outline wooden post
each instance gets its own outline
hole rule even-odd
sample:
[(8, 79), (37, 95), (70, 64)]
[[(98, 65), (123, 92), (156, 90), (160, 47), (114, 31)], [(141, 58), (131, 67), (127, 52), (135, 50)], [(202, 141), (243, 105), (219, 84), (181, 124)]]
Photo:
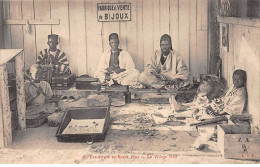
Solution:
[(0, 111), (1, 109), (0, 116), (1, 116), (0, 119), (1, 119), (0, 124), (1, 122), (0, 128), (3, 128), (0, 130), (4, 130), (0, 133), (2, 133), (0, 136), (0, 140), (1, 140), (1, 136), (3, 139), (2, 141), (0, 141), (0, 145), (2, 143), (1, 147), (7, 146), (11, 144), (12, 142), (12, 138), (11, 119), (11, 115), (9, 99), (8, 80), (7, 72), (7, 68), (6, 64), (4, 64), (0, 66), (0, 92), (1, 92), (0, 96), (1, 102), (1, 106)]
[(22, 51), (20, 54), (15, 57), (15, 61), (16, 75), (16, 84), (17, 98), (17, 102), (18, 120), (18, 125), (20, 130), (26, 130), (26, 120), (25, 116), (26, 108), (25, 96), (24, 85), (24, 55)]
[[(3, 113), (2, 102), (2, 98), (0, 98), (0, 148), (3, 148), (4, 146), (4, 134), (3, 131), (4, 133), (3, 120)], [(0, 93), (1, 95), (1, 91), (0, 89)], [(1, 84), (0, 86), (1, 88)]]

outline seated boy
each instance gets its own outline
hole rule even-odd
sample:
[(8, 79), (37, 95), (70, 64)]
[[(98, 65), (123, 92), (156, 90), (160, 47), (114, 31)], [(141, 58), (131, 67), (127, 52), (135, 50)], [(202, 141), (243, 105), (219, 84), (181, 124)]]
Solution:
[(43, 70), (41, 66), (39, 65), (35, 64), (31, 66), (30, 71), (31, 81), (26, 81), (24, 86), (25, 90), (26, 108), (26, 119), (33, 119), (39, 117), (41, 114), (52, 113), (55, 111), (55, 104), (50, 102), (51, 99), (53, 95), (53, 93), (50, 86), (48, 82), (42, 80), (43, 78)]
[(71, 72), (69, 68), (69, 63), (65, 54), (65, 53), (57, 48), (58, 42), (58, 35), (54, 34), (50, 34), (52, 35), (48, 35), (48, 40), (47, 44), (49, 45), (49, 48), (46, 48), (40, 52), (39, 56), (37, 58), (37, 62), (35, 63), (42, 65), (47, 68), (51, 68), (56, 75), (63, 74), (70, 74)]

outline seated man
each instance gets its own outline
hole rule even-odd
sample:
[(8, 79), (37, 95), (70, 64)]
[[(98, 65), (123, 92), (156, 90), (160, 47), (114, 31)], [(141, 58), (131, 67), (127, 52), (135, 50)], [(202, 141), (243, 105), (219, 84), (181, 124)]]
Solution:
[(41, 51), (40, 50), (40, 54), (37, 58), (37, 59), (36, 63), (42, 65), (47, 68), (51, 68), (56, 75), (61, 74), (70, 74), (71, 72), (69, 68), (69, 63), (66, 57), (65, 53), (58, 49), (57, 50), (58, 40), (58, 35), (52, 34), (50, 35), (48, 35), (48, 40), (47, 44), (49, 45), (49, 49), (47, 49), (47, 48)]
[(126, 51), (118, 48), (119, 44), (119, 39), (118, 34), (114, 33), (113, 33), (109, 35), (109, 42), (111, 49), (108, 50), (103, 53), (94, 76), (95, 77), (99, 78), (100, 82), (104, 82), (108, 81), (110, 85), (117, 83), (123, 85), (131, 85), (135, 84), (138, 80), (139, 75), (139, 71), (135, 69), (135, 65), (130, 54)]
[(161, 50), (159, 50), (155, 51), (155, 53), (152, 57), (150, 62), (146, 65), (146, 67), (145, 71), (141, 74), (138, 81), (147, 86), (150, 86), (154, 88), (161, 88), (165, 86), (166, 84), (170, 84), (173, 88), (177, 89), (187, 87), (193, 85), (193, 79), (188, 69), (183, 60), (180, 56), (176, 51), (172, 49), (172, 45), (171, 38), (169, 35), (165, 34), (161, 37), (160, 42), (160, 44)]
[(26, 119), (32, 119), (36, 118), (42, 114), (47, 113), (53, 113), (55, 110), (55, 104), (50, 102), (51, 99), (53, 95), (53, 93), (50, 86), (48, 82), (42, 80), (43, 78), (43, 70), (41, 66), (36, 64), (35, 64), (31, 66), (30, 71), (30, 81), (26, 81), (24, 87), (25, 91), (26, 107)]

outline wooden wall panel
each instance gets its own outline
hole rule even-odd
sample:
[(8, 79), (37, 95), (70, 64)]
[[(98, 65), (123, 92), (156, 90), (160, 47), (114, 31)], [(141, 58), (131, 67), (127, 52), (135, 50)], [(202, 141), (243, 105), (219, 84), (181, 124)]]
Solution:
[(159, 49), (160, 49), (160, 39), (162, 34), (160, 32), (159, 34), (161, 25), (160, 20), (160, 8), (157, 7), (160, 6), (160, 0), (154, 0), (153, 3), (153, 14), (152, 18), (153, 22), (153, 52)]
[(1, 35), (0, 44), (0, 49), (3, 49), (4, 47), (4, 17), (3, 6), (3, 2), (4, 1), (0, 0), (0, 37)]
[(226, 58), (227, 66), (227, 71), (228, 79), (227, 77), (228, 86), (232, 86), (232, 74), (235, 69), (234, 58), (234, 41), (235, 43), (234, 35), (235, 31), (234, 33), (233, 25), (229, 25), (229, 51), (225, 54), (227, 54)]
[[(247, 81), (248, 103), (248, 110), (251, 115), (252, 113), (253, 121), (253, 125), (260, 127), (260, 114), (259, 110), (260, 104), (260, 87), (259, 89), (260, 81), (260, 28), (246, 26), (240, 25), (235, 25), (229, 24), (229, 52), (225, 51), (221, 45), (220, 51), (223, 62), (223, 71), (224, 77), (227, 81), (228, 86), (233, 86), (232, 79), (232, 75), (234, 70), (239, 69), (245, 70), (247, 74)], [(221, 27), (224, 24), (220, 24)]]
[[(131, 1), (131, 5), (132, 9), (131, 14), (131, 22), (127, 22), (127, 49), (130, 54), (132, 57), (134, 62), (138, 62), (139, 60), (138, 61), (137, 48), (137, 41), (138, 39), (137, 34), (137, 30), (136, 26), (137, 22), (137, 4), (136, 0), (132, 0), (134, 1)], [(136, 63), (135, 64), (137, 67)]]
[(170, 17), (169, 4), (169, 0), (160, 0), (160, 15), (159, 13), (160, 19), (160, 35), (167, 34), (169, 34), (169, 25)]
[[(7, 49), (11, 49), (12, 47), (12, 39), (11, 26), (9, 25), (4, 25), (4, 48)], [(10, 16), (10, 2), (8, 1), (3, 1), (3, 5), (4, 19), (8, 19), (12, 18)], [(9, 73), (14, 73), (14, 67), (13, 63), (8, 62), (7, 65), (8, 74)]]
[[(11, 28), (11, 34), (16, 38), (12, 38), (11, 40), (12, 44), (12, 49), (19, 49), (23, 48), (23, 29), (22, 25), (12, 25)], [(16, 20), (17, 19), (23, 19), (22, 14), (22, 4), (20, 0), (18, 1), (10, 1), (10, 19)]]
[(153, 34), (152, 28), (153, 26), (151, 17), (153, 12), (153, 8), (152, 6), (153, 4), (149, 1), (143, 1), (143, 26), (144, 44), (144, 64), (146, 64), (150, 61), (151, 57), (154, 53), (153, 52), (153, 41), (152, 32)]
[(173, 49), (177, 50), (178, 52), (179, 48), (179, 0), (170, 0), (170, 5), (169, 3), (170, 7), (170, 33), (172, 40)]
[[(197, 62), (199, 62), (200, 66), (198, 66), (197, 70), (196, 70), (198, 74), (206, 74), (208, 73), (207, 69), (207, 65), (208, 61), (207, 62), (208, 57), (207, 54), (208, 54), (207, 50), (207, 46), (208, 42), (207, 39), (208, 39), (207, 35), (208, 31), (203, 28), (204, 27), (206, 26), (204, 21), (203, 23), (204, 17), (208, 17), (207, 16), (208, 11), (206, 7), (204, 7), (205, 5), (208, 1), (202, 0), (197, 0)], [(193, 64), (196, 65), (197, 65), (197, 63)]]
[(241, 55), (243, 62), (244, 66), (243, 69), (246, 70), (247, 74), (247, 80), (248, 100), (249, 104), (248, 105), (248, 109), (251, 114), (253, 114), (253, 120), (254, 124), (259, 126), (260, 124), (259, 112), (260, 102), (260, 87), (259, 89), (260, 81), (260, 51), (259, 52), (260, 44), (260, 32), (259, 34), (260, 28), (246, 27), (244, 27), (244, 31), (243, 31), (241, 48), (243, 48), (243, 50), (241, 49)]
[[(85, 25), (85, 7), (84, 0), (78, 0), (69, 3), (70, 13), (70, 37), (71, 53), (72, 53), (74, 58), (69, 60), (73, 60), (72, 64), (74, 63), (73, 71), (74, 71), (79, 75), (87, 74), (86, 73), (86, 66), (87, 62), (86, 57), (86, 44)], [(77, 55), (78, 56), (75, 56), (73, 55)]]
[(60, 20), (60, 24), (58, 25), (52, 25), (52, 33), (54, 34), (58, 34), (59, 36), (59, 43), (58, 48), (62, 50), (66, 55), (69, 61), (70, 62), (71, 62), (72, 54), (71, 56), (70, 49), (70, 40), (69, 21), (69, 13), (68, 8), (69, 3), (68, 0), (52, 0), (51, 3), (51, 18), (61, 19)]
[(189, 8), (190, 4), (188, 3), (191, 1), (179, 1), (179, 28), (180, 26), (179, 33), (179, 51), (183, 59), (188, 67), (189, 67), (189, 32)]
[(143, 25), (143, 0), (137, 0), (137, 27), (136, 25), (137, 31), (137, 39), (138, 37), (137, 46), (137, 59), (140, 61), (135, 62), (137, 69), (139, 69), (139, 71), (143, 71), (146, 64), (144, 64), (144, 47)]
[[(23, 26), (24, 46), (25, 64), (25, 69), (29, 69), (31, 65), (35, 63), (37, 53), (36, 50), (35, 31), (35, 25), (31, 25), (27, 28), (26, 26)], [(27, 0), (22, 3), (22, 13), (23, 19), (34, 19), (34, 9), (33, 0)]]
[(196, 1), (192, 0), (190, 0), (190, 7), (189, 20), (190, 24), (189, 29), (190, 34), (189, 45), (189, 60), (190, 58), (189, 64), (189, 68), (191, 72), (192, 75), (197, 79), (199, 78), (199, 74), (198, 72), (199, 66), (196, 65), (197, 59), (197, 47), (196, 49), (197, 43), (197, 27), (196, 23), (197, 17), (196, 5)]
[[(40, 51), (44, 49), (44, 48), (48, 48), (47, 41), (48, 43), (48, 35), (51, 34), (51, 26), (49, 25), (37, 25), (35, 26), (36, 28), (36, 50), (37, 56), (39, 55)], [(35, 0), (33, 1), (34, 3), (35, 19), (50, 19), (50, 4), (48, 0)]]
[[(123, 49), (126, 49), (126, 44), (125, 40), (126, 38), (127, 37), (123, 37), (123, 33), (124, 35), (125, 36), (125, 31), (127, 30), (122, 27), (122, 31), (121, 28), (121, 23), (117, 22), (103, 22), (102, 33), (102, 38), (104, 50), (103, 51), (110, 49), (109, 42), (109, 36), (111, 33), (115, 33), (119, 34), (120, 41), (119, 47)], [(118, 3), (118, 0), (112, 0), (114, 1), (108, 0), (104, 0), (101, 2), (106, 3)], [(121, 34), (122, 32), (122, 35), (120, 35)], [(126, 26), (125, 27), (126, 29)]]
[(86, 30), (87, 36), (86, 40), (87, 44), (87, 70), (89, 75), (93, 76), (95, 72), (102, 53), (103, 52), (102, 41), (102, 23), (96, 21), (96, 11), (97, 1), (93, 0), (89, 1), (86, 1), (85, 6), (86, 4)]
[[(11, 37), (11, 26), (9, 25), (4, 25), (4, 33), (5, 37), (4, 46), (5, 49), (10, 49), (12, 48), (11, 43), (12, 38)], [(8, 1), (3, 1), (4, 18), (6, 21), (6, 19), (10, 19), (10, 2)]]
[[(171, 35), (174, 49), (180, 52), (184, 59), (187, 65), (191, 67), (191, 72), (197, 77), (199, 74), (207, 72), (207, 0), (199, 0), (195, 1), (189, 0), (185, 1), (181, 0), (132, 0), (128, 1), (124, 0), (79, 0), (75, 1), (69, 0), (28, 0), (24, 1), (16, 0), (14, 4), (9, 5), (9, 1), (4, 1), (4, 12), (5, 19), (10, 19), (9, 14), (11, 8), (13, 18), (22, 19), (47, 19), (54, 18), (60, 19), (60, 25), (39, 25), (31, 26), (30, 34), (25, 32), (25, 25), (12, 25), (12, 33), (9, 25), (5, 25), (5, 48), (12, 48), (12, 41), (15, 46), (23, 46), (25, 51), (26, 68), (36, 61), (36, 55), (47, 46), (47, 35), (54, 33), (60, 35), (60, 43), (58, 47), (65, 52), (69, 60), (72, 71), (78, 75), (85, 74), (93, 75), (98, 64), (101, 55), (103, 51), (109, 49), (108, 37), (110, 33), (115, 32), (119, 34), (120, 40), (120, 47), (129, 51), (134, 59), (137, 69), (141, 72), (145, 69), (145, 64), (149, 61), (155, 50), (160, 49), (159, 41), (162, 34), (166, 33)], [(131, 14), (131, 21), (125, 22), (109, 22), (103, 23), (97, 21), (97, 3), (117, 3), (130, 2), (132, 7)], [(195, 60), (202, 62), (198, 67)], [(19, 41), (23, 36), (23, 43)], [(11, 40), (17, 38), (18, 36), (19, 40)]]
[[(119, 26), (120, 30), (119, 28), (120, 32), (119, 31), (120, 39), (120, 47), (124, 50), (128, 50), (127, 45), (128, 38), (126, 37), (128, 37), (127, 34), (127, 22), (125, 21), (121, 21), (123, 22), (119, 22)], [(117, 2), (121, 3), (125, 3), (127, 1), (123, 0), (120, 0)]]

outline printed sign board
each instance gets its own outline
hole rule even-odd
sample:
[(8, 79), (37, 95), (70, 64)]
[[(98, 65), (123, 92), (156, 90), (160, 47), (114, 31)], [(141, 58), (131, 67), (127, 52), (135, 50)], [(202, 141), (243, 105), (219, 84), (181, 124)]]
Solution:
[(131, 4), (129, 3), (98, 3), (97, 6), (97, 18), (99, 22), (107, 22), (124, 21), (130, 21), (131, 19)]

